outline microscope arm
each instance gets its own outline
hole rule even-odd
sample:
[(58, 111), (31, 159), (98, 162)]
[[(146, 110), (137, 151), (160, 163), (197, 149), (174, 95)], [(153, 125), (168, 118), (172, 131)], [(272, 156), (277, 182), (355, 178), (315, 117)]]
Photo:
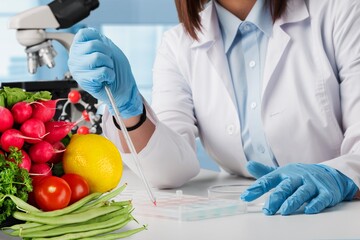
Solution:
[(74, 35), (75, 34), (63, 32), (47, 32), (42, 29), (35, 29), (33, 30), (19, 30), (16, 32), (16, 36), (19, 43), (24, 46), (28, 47), (29, 46), (33, 46), (43, 42), (47, 40), (56, 40), (62, 44), (69, 51)]

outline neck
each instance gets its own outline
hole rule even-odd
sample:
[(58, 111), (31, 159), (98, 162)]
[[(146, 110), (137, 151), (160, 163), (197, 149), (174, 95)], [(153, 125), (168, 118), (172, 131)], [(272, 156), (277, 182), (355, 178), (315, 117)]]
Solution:
[(255, 5), (256, 1), (257, 0), (217, 0), (217, 1), (220, 5), (239, 18), (239, 19), (244, 20), (245, 20), (254, 5)]

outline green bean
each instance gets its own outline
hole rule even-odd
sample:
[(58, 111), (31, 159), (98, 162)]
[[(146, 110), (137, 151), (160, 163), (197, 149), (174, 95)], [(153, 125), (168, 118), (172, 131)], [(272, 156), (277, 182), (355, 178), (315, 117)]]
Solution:
[(114, 202), (110, 201), (100, 202), (96, 204), (91, 206), (89, 205), (83, 206), (82, 208), (78, 209), (72, 213), (78, 213), (83, 212), (95, 207), (108, 206), (124, 206), (131, 205), (131, 200), (124, 200), (126, 201)]
[(102, 222), (99, 222), (84, 224), (80, 226), (76, 224), (73, 224), (65, 226), (60, 226), (56, 228), (52, 229), (48, 231), (39, 231), (28, 233), (26, 233), (22, 232), (20, 236), (21, 237), (28, 237), (32, 238), (37, 237), (52, 237), (67, 234), (82, 232), (93, 230), (109, 228), (119, 224), (122, 223), (128, 219), (129, 215), (130, 214), (124, 214), (107, 220)]
[(141, 231), (147, 229), (147, 225), (143, 225), (142, 227), (130, 230), (124, 231), (123, 232), (106, 234), (98, 236), (85, 238), (81, 238), (80, 240), (99, 240), (97, 239), (106, 240), (116, 240), (116, 239), (128, 237)]
[(35, 216), (44, 217), (54, 217), (59, 216), (73, 212), (73, 211), (78, 209), (87, 203), (91, 201), (100, 197), (101, 195), (101, 193), (96, 193), (93, 193), (70, 205), (69, 206), (62, 209), (52, 211), (44, 212), (32, 212), (31, 214)]
[(99, 203), (108, 201), (109, 200), (117, 196), (118, 195), (126, 188), (127, 184), (123, 184), (122, 186), (108, 193), (103, 195), (94, 201), (82, 207), (83, 208), (88, 209)]
[(63, 225), (43, 225), (36, 227), (32, 228), (24, 229), (15, 230), (9, 234), (12, 236), (20, 236), (24, 234), (25, 233), (27, 233), (37, 231), (44, 231), (52, 229)]
[(32, 240), (67, 240), (78, 239), (87, 237), (91, 237), (96, 236), (100, 234), (108, 233), (119, 229), (123, 227), (129, 222), (133, 219), (132, 218), (130, 215), (125, 221), (114, 226), (103, 229), (99, 229), (90, 231), (87, 231), (75, 233), (66, 234), (55, 237), (45, 238), (32, 238)]
[(80, 225), (84, 224), (99, 222), (107, 220), (115, 217), (121, 215), (131, 213), (131, 211), (132, 207), (128, 206), (130, 207), (123, 208), (113, 212), (94, 218), (82, 223), (77, 224)]
[[(119, 210), (97, 217), (81, 223), (76, 224), (76, 226), (81, 226), (86, 224), (102, 222), (124, 214), (129, 213), (133, 206), (129, 205)], [(66, 225), (60, 224), (58, 225), (43, 225), (36, 227), (29, 228), (20, 230), (15, 230), (9, 235), (15, 236), (19, 236), (21, 230), (22, 235), (38, 231), (43, 231), (53, 229), (60, 226), (65, 227), (73, 225), (71, 224)]]
[(31, 205), (19, 198), (13, 195), (9, 194), (5, 195), (4, 198), (9, 197), (16, 205), (21, 211), (34, 213), (35, 212), (42, 212), (42, 211)]
[(40, 226), (44, 225), (40, 223), (28, 222), (30, 223), (25, 223), (13, 225), (9, 227), (4, 227), (3, 229), (19, 230), (20, 229), (27, 229)]
[(29, 221), (41, 223), (45, 224), (56, 225), (60, 223), (63, 224), (77, 223), (86, 221), (102, 215), (110, 213), (120, 209), (119, 208), (118, 206), (109, 206), (107, 207), (94, 208), (85, 212), (79, 213), (68, 214), (66, 215), (54, 217), (43, 217), (35, 216), (31, 214), (28, 213), (18, 212), (13, 213), (13, 217), (19, 220)]

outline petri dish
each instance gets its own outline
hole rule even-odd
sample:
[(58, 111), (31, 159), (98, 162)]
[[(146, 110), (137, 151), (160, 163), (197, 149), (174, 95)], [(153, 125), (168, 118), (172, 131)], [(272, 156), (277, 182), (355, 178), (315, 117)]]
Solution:
[(259, 198), (251, 202), (245, 202), (240, 199), (240, 195), (251, 185), (241, 184), (225, 184), (223, 185), (214, 185), (209, 187), (208, 190), (208, 197), (210, 200), (219, 199), (227, 199), (235, 201), (239, 201), (243, 202), (246, 207), (246, 212), (262, 212), (262, 208), (266, 199), (268, 194), (265, 194)]

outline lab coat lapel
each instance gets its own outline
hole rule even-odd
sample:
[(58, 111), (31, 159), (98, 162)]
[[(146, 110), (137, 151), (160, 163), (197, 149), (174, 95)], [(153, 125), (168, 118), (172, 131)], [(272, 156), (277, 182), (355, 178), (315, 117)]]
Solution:
[(281, 57), (283, 56), (287, 46), (288, 46), (290, 39), (291, 39), (289, 35), (282, 30), (280, 26), (274, 26), (273, 31), (273, 36), (269, 39), (268, 46), (265, 63), (263, 76), (264, 76), (263, 80), (262, 95), (263, 95), (268, 84), (276, 68), (279, 64)]
[(227, 59), (225, 53), (222, 40), (218, 40), (211, 46), (207, 52), (207, 54), (212, 66), (216, 71), (218, 76), (221, 80), (224, 85), (234, 104), (236, 103), (235, 99), (235, 95), (232, 83), (231, 76)]
[(283, 29), (282, 26), (286, 24), (294, 23), (302, 21), (308, 18), (309, 14), (304, 0), (289, 0), (287, 4), (287, 10), (283, 16), (283, 17), (278, 20), (274, 23), (272, 35), (269, 40), (265, 62), (263, 78), (262, 91), (262, 97), (273, 78), (274, 73), (279, 66), (282, 58), (286, 52), (286, 50), (289, 45), (291, 38)]
[(234, 104), (236, 107), (236, 102), (235, 95), (232, 84), (230, 71), (225, 51), (217, 16), (214, 4), (213, 2), (210, 2), (211, 6), (207, 7), (201, 14), (203, 19), (202, 26), (203, 26), (202, 31), (198, 33), (199, 39), (192, 44), (192, 48), (202, 48), (206, 51), (207, 57), (211, 67), (216, 70), (217, 76), (221, 81), (224, 85)]

